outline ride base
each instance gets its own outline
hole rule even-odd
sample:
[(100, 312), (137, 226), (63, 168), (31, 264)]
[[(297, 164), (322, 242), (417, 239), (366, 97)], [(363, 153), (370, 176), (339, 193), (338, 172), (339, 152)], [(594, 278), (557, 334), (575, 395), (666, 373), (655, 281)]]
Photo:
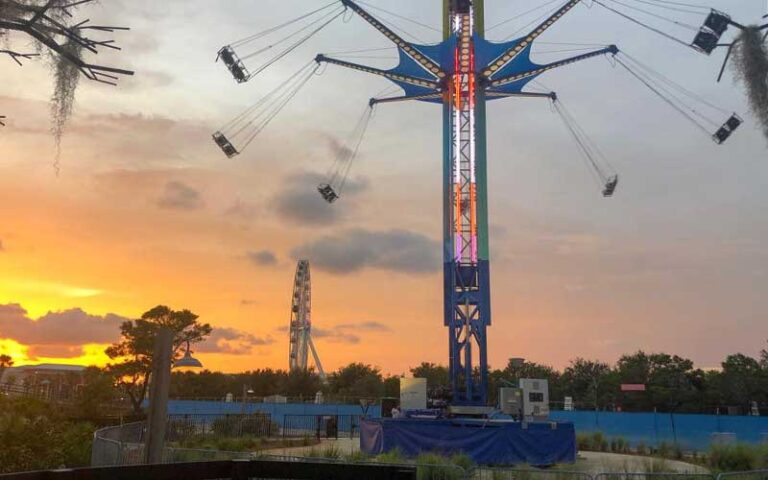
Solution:
[(525, 464), (535, 466), (545, 466), (563, 463), (575, 463), (577, 451), (574, 423), (568, 422), (519, 422), (507, 420), (455, 419), (424, 419), (402, 418), (394, 419), (383, 418), (379, 419), (362, 419), (360, 427), (360, 450), (366, 454), (377, 455), (397, 449), (406, 456), (413, 457), (426, 452), (449, 455), (457, 453), (467, 454), (475, 463), (482, 465), (512, 465)]

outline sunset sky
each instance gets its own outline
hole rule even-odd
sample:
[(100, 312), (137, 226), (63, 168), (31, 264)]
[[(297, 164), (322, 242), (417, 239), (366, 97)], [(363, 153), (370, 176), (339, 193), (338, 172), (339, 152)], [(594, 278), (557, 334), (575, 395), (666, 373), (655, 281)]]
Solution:
[[(352, 175), (357, 188), (331, 208), (313, 190), (332, 162), (335, 142), (346, 137), (369, 98), (389, 86), (385, 79), (328, 67), (241, 156), (227, 160), (211, 140), (211, 134), (320, 52), (388, 46), (385, 40), (360, 19), (338, 21), (284, 61), (248, 83), (239, 86), (215, 59), (219, 47), (327, 3), (323, 0), (104, 0), (81, 17), (133, 28), (116, 36), (124, 51), (99, 55), (101, 63), (135, 69), (136, 75), (113, 87), (81, 81), (75, 114), (63, 138), (59, 177), (53, 167), (55, 152), (48, 113), (53, 80), (44, 65), (32, 61), (22, 68), (0, 55), (0, 114), (9, 117), (0, 132), (0, 353), (10, 353), (18, 364), (45, 362), (104, 364), (103, 347), (118, 338), (118, 324), (159, 304), (190, 309), (217, 328), (212, 339), (195, 350), (207, 368), (229, 371), (287, 367), (289, 309), (296, 259), (306, 256), (312, 262), (313, 317), (317, 347), (327, 371), (358, 360), (397, 375), (423, 361), (447, 363), (447, 333), (442, 321), (441, 208), (441, 108), (426, 103), (380, 106)], [(556, 90), (620, 173), (622, 181), (615, 199), (604, 199), (560, 120), (543, 100), (513, 99), (489, 106), (489, 149), (493, 319), (489, 344), (491, 366), (501, 367), (513, 356), (561, 367), (577, 356), (615, 361), (620, 354), (641, 349), (686, 355), (702, 367), (715, 367), (729, 353), (757, 354), (768, 338), (768, 147), (730, 74), (716, 84), (723, 52), (708, 57), (667, 41), (595, 6), (580, 5), (542, 39), (549, 42), (611, 43), (728, 110), (742, 113), (748, 123), (723, 146), (718, 146), (622, 70), (601, 57), (544, 75), (541, 81)], [(441, 25), (438, 0), (368, 0), (429, 25)], [(711, 0), (712, 5), (747, 23), (765, 14), (765, 0)], [(487, 0), (489, 25), (525, 10), (526, 1)], [(437, 42), (439, 34), (404, 24), (417, 35)], [(495, 30), (491, 38), (502, 38), (515, 29), (513, 24)]]

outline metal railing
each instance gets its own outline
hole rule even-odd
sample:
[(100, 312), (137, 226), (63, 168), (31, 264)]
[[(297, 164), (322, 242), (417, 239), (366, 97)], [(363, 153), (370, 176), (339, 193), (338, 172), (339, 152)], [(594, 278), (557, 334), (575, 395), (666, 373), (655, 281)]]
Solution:
[(0, 480), (102, 480), (125, 479), (160, 480), (175, 478), (190, 480), (202, 480), (229, 479), (233, 480), (282, 479), (332, 478), (339, 480), (414, 480), (418, 479), (416, 468), (411, 466), (393, 466), (377, 464), (348, 464), (321, 462), (287, 462), (256, 460), (235, 460), (230, 461), (182, 463), (155, 465), (143, 465), (97, 468), (59, 470), (0, 475)]
[(197, 414), (169, 415), (166, 432), (166, 441), (183, 441), (192, 437), (201, 436), (240, 438), (245, 436), (260, 437), (276, 436), (279, 432), (279, 426), (272, 422), (271, 415), (267, 413), (257, 412), (250, 414)]
[(313, 437), (318, 439), (325, 438), (331, 439), (346, 438), (359, 438), (361, 415), (285, 415), (283, 419), (282, 434), (283, 438), (292, 438)]

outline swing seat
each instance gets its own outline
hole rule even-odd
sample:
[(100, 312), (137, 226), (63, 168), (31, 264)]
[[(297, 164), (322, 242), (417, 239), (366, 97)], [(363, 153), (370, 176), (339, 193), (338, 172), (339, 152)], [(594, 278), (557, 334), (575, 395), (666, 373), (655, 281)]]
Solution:
[(234, 146), (226, 137), (223, 133), (219, 132), (213, 133), (213, 138), (215, 142), (222, 150), (229, 159), (239, 154), (239, 152)]
[(739, 127), (743, 122), (743, 121), (738, 115), (734, 114), (726, 121), (726, 123), (716, 131), (712, 138), (718, 144), (723, 144)]
[(318, 186), (318, 191), (326, 202), (330, 204), (334, 203), (335, 201), (339, 199), (339, 196), (334, 189), (330, 185), (326, 184), (322, 184)]
[(603, 191), (603, 197), (609, 198), (613, 196), (616, 190), (618, 183), (619, 179), (618, 175), (614, 175), (607, 181), (605, 187)]
[(692, 43), (692, 46), (697, 49), (708, 55), (712, 53), (717, 47), (720, 37), (719, 35), (704, 27), (702, 27)]
[(218, 59), (221, 59), (230, 72), (238, 83), (242, 83), (247, 82), (250, 78), (250, 74), (244, 64), (239, 58), (231, 46), (224, 46), (218, 53)]
[(718, 39), (722, 36), (730, 25), (731, 19), (728, 15), (722, 12), (713, 9), (705, 21), (704, 26), (705, 27), (715, 33), (718, 37)]

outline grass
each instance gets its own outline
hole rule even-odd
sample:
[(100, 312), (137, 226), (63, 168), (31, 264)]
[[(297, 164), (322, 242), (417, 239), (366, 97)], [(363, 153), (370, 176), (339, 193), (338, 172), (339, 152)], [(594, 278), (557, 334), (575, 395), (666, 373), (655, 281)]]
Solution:
[(215, 435), (196, 435), (187, 438), (177, 443), (168, 445), (175, 448), (190, 449), (217, 450), (232, 452), (253, 452), (274, 449), (300, 447), (313, 445), (317, 445), (319, 441), (313, 438), (307, 437), (295, 439), (269, 439), (262, 437), (251, 436), (235, 437), (222, 437)]
[(718, 473), (740, 471), (768, 469), (768, 444), (756, 445), (738, 443), (731, 445), (712, 445), (704, 460), (705, 465), (713, 471)]

